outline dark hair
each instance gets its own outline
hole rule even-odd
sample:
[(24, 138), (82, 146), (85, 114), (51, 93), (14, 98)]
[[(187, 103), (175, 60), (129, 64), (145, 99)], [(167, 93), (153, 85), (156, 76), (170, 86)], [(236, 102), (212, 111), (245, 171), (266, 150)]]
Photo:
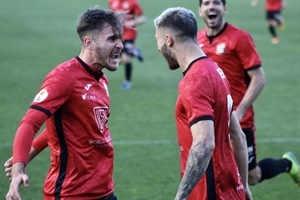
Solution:
[[(226, 3), (226, 0), (221, 0), (222, 3), (225, 7)], [(201, 8), (202, 2), (203, 0), (199, 0), (199, 5)]]
[(122, 24), (118, 18), (111, 10), (107, 10), (98, 8), (94, 7), (96, 8), (91, 8), (87, 10), (79, 16), (76, 27), (77, 31), (78, 34), (81, 40), (82, 40), (84, 36), (88, 33), (92, 33), (96, 31), (100, 31), (104, 29), (105, 28), (107, 24), (111, 26), (113, 30), (113, 32), (121, 38), (123, 33), (122, 30)]
[(196, 19), (195, 14), (191, 11), (184, 8), (176, 7), (178, 8), (171, 8), (167, 9), (159, 16), (154, 20), (154, 23), (157, 28), (165, 28), (170, 29), (175, 33), (176, 37), (183, 39), (186, 38), (190, 38), (194, 39), (198, 36), (197, 35), (198, 28)]

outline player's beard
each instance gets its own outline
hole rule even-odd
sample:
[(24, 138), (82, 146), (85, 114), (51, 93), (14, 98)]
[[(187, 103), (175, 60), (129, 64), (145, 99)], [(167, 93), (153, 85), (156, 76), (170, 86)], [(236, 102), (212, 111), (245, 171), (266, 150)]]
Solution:
[(96, 61), (97, 65), (102, 66), (104, 68), (105, 68), (110, 71), (116, 71), (118, 68), (118, 63), (113, 65), (111, 64), (111, 60), (112, 58), (110, 56), (110, 52), (106, 51), (99, 47), (96, 47), (95, 50), (94, 54), (94, 58)]
[(168, 48), (166, 44), (163, 44), (162, 49), (161, 47), (161, 52), (165, 58), (167, 63), (168, 63), (170, 71), (171, 70), (175, 70), (179, 68), (180, 67), (176, 59), (174, 58), (175, 56)]

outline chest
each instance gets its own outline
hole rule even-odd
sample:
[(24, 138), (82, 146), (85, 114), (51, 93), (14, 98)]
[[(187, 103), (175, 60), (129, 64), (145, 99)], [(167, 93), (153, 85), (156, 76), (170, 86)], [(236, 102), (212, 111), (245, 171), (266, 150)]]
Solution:
[(212, 40), (208, 39), (205, 35), (205, 37), (201, 37), (198, 41), (199, 45), (203, 50), (207, 56), (217, 59), (218, 58), (224, 58), (231, 57), (236, 55), (235, 50), (235, 42), (234, 42), (228, 38), (227, 37), (215, 38)]
[(109, 109), (110, 105), (110, 100), (109, 96), (108, 87), (106, 81), (100, 79), (100, 81), (90, 78), (82, 78), (84, 79), (77, 80), (74, 86), (72, 95), (69, 99), (67, 103), (65, 105), (68, 107), (75, 107), (83, 111), (84, 110), (90, 110), (98, 108), (106, 107), (105, 108)]

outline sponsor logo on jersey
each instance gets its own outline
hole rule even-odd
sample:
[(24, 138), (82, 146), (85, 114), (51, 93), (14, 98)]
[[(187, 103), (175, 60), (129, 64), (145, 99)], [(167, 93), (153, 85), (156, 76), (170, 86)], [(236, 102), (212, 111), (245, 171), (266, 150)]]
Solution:
[(82, 96), (82, 99), (85, 100), (91, 100), (96, 101), (96, 96), (86, 94), (85, 92)]
[(111, 138), (109, 134), (107, 137), (99, 139), (92, 139), (88, 140), (88, 142), (91, 146), (92, 145), (97, 148), (106, 148), (112, 146)]
[(48, 93), (46, 89), (45, 88), (43, 89), (35, 96), (34, 101), (35, 102), (39, 103), (46, 99), (48, 95)]
[(84, 87), (85, 89), (86, 90), (88, 91), (92, 85), (93, 84), (88, 84)]

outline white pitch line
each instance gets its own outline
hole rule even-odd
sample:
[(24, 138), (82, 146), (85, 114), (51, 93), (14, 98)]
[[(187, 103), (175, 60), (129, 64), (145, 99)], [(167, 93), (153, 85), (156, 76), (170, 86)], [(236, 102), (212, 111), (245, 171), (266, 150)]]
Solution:
[[(137, 140), (135, 141), (113, 141), (113, 144), (117, 146), (121, 146), (128, 145), (126, 146), (135, 145), (163, 145), (174, 144), (178, 143), (176, 141), (166, 140)], [(256, 143), (299, 143), (300, 141), (300, 137), (295, 137), (297, 138), (263, 138), (257, 139)], [(0, 148), (10, 147), (13, 145), (10, 143), (0, 143)]]

